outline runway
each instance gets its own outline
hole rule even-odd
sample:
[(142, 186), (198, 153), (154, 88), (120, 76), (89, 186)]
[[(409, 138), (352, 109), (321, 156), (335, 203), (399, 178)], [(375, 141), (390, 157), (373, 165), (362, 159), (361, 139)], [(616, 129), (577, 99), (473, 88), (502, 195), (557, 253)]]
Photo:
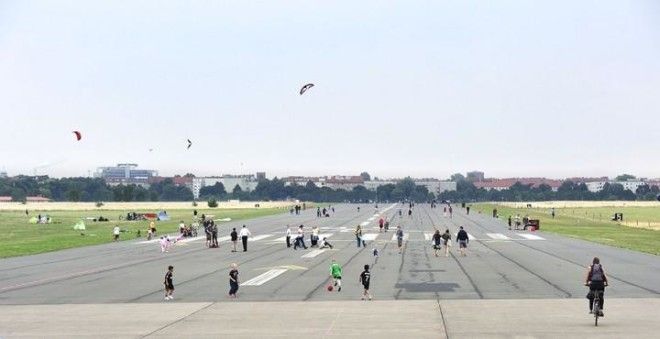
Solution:
[[(163, 278), (167, 265), (174, 265), (175, 303), (221, 302), (227, 300), (229, 264), (234, 262), (239, 265), (240, 288), (238, 301), (328, 301), (359, 300), (362, 291), (358, 278), (364, 264), (372, 265), (371, 292), (376, 300), (515, 299), (539, 299), (584, 298), (587, 291), (583, 284), (586, 267), (594, 256), (599, 256), (610, 279), (610, 286), (606, 291), (607, 298), (658, 298), (660, 294), (660, 259), (655, 256), (563, 237), (544, 232), (508, 231), (505, 221), (478, 214), (465, 215), (465, 211), (455, 206), (452, 218), (444, 217), (442, 207), (431, 209), (428, 204), (416, 204), (411, 217), (407, 216), (407, 204), (380, 204), (378, 211), (371, 205), (340, 204), (328, 218), (317, 218), (315, 209), (308, 209), (300, 215), (283, 214), (239, 222), (232, 222), (220, 225), (220, 249), (207, 249), (202, 238), (176, 243), (169, 253), (161, 253), (158, 243), (134, 240), (23, 257), (0, 260), (0, 304), (9, 305), (136, 303), (163, 303)], [(471, 237), (466, 258), (459, 256), (454, 245), (449, 256), (434, 257), (430, 236), (435, 227), (455, 234), (459, 226), (464, 226)], [(307, 246), (312, 226), (320, 226), (320, 232), (334, 245), (334, 249), (295, 250), (286, 247), (283, 239), (286, 225), (291, 225), (293, 233), (299, 224), (305, 225)], [(230, 252), (229, 230), (247, 224), (253, 236), (246, 252)], [(333, 257), (343, 266), (343, 288), (341, 292), (327, 292), (330, 262)], [(406, 235), (401, 255), (393, 238), (396, 225), (401, 225)], [(363, 224), (367, 246), (358, 248), (353, 231), (357, 224)], [(390, 232), (379, 233), (377, 225), (380, 217), (391, 218)], [(372, 253), (374, 246), (380, 252), (377, 258)]]

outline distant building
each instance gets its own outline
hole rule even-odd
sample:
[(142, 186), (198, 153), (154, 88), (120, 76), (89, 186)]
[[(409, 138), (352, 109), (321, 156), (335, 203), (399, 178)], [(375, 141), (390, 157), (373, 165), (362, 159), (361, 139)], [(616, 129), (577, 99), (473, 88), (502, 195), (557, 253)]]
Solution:
[(550, 187), (552, 191), (557, 191), (561, 185), (563, 181), (561, 180), (542, 178), (536, 178), (534, 177), (530, 178), (514, 178), (492, 179), (486, 179), (482, 181), (472, 183), (478, 188), (483, 188), (487, 190), (496, 190), (501, 191), (509, 188), (517, 182), (521, 183), (523, 185), (531, 185), (532, 187), (537, 188), (542, 185), (546, 185)]
[(113, 167), (99, 167), (93, 177), (102, 178), (111, 186), (123, 184), (125, 185), (132, 184), (143, 186), (148, 186), (151, 178), (158, 175), (156, 170), (149, 170), (137, 169), (138, 164), (119, 164)]
[(167, 179), (171, 179), (176, 186), (184, 186), (192, 190), (193, 182), (194, 177), (178, 176), (170, 177), (152, 176), (148, 181), (149, 185), (154, 184), (160, 183), (165, 180)]
[(365, 188), (366, 188), (371, 191), (376, 191), (378, 187), (391, 184), (396, 186), (397, 181), (395, 180), (372, 180), (368, 181), (365, 181), (364, 184)]
[(472, 172), (467, 172), (466, 179), (467, 181), (474, 182), (484, 181), (485, 180), (485, 176), (484, 172), (478, 171), (470, 171)]
[(325, 187), (328, 187), (332, 189), (336, 189), (351, 190), (358, 186), (364, 186), (364, 179), (360, 176), (341, 176), (338, 175), (329, 177), (325, 181)]
[(256, 176), (257, 181), (264, 180), (266, 179), (266, 173), (264, 172), (258, 172), (257, 171)]
[[(442, 181), (437, 179), (431, 178), (426, 179), (413, 179), (414, 183), (419, 186), (423, 186), (427, 188), (429, 192), (436, 194), (436, 195), (446, 191), (455, 191), (457, 187), (456, 182), (450, 181)], [(372, 191), (376, 191), (378, 187), (390, 184), (396, 185), (402, 179), (391, 179), (389, 180), (373, 180), (364, 182), (364, 186), (368, 189)]]
[(619, 184), (623, 186), (624, 190), (629, 190), (634, 193), (636, 193), (636, 191), (639, 187), (648, 184), (644, 181), (632, 179), (627, 181), (608, 181), (610, 180), (602, 181), (586, 182), (587, 189), (591, 192), (595, 192), (594, 193), (602, 191), (606, 183), (608, 183), (611, 185), (615, 184)]
[(200, 196), (200, 189), (207, 186), (212, 186), (219, 182), (222, 183), (227, 193), (231, 193), (237, 185), (244, 191), (249, 192), (254, 190), (259, 183), (255, 175), (224, 175), (217, 177), (196, 177), (192, 179), (192, 187), (193, 197), (197, 200)]
[(0, 171), (0, 179), (4, 178), (8, 178), (8, 175), (6, 171)]

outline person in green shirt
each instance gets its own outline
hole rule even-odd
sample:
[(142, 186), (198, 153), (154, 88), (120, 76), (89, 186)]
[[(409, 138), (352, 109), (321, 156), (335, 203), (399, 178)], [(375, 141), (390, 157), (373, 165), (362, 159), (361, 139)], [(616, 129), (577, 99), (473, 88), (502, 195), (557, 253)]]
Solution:
[(332, 262), (330, 268), (331, 276), (334, 282), (334, 286), (338, 287), (337, 288), (337, 292), (341, 292), (341, 282), (342, 270), (341, 266), (337, 263), (335, 259), (332, 259)]

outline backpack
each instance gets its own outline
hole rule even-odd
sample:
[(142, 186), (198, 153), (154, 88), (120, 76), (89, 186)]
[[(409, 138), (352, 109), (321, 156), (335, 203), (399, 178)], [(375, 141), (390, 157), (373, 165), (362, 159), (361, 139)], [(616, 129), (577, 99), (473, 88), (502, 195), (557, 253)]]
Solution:
[(604, 279), (604, 275), (602, 267), (600, 264), (593, 264), (591, 268), (590, 277), (591, 275), (591, 281), (603, 281)]

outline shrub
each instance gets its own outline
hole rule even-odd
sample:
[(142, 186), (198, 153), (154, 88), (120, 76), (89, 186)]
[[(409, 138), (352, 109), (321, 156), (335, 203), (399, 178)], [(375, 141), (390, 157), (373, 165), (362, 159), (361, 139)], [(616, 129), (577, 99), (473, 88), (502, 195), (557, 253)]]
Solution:
[(100, 201), (98, 201), (98, 203), (97, 201), (95, 205), (98, 209), (99, 208), (105, 205), (104, 204), (104, 203)]
[(216, 199), (214, 198), (210, 198), (207, 203), (209, 208), (213, 208), (218, 207), (218, 204)]

